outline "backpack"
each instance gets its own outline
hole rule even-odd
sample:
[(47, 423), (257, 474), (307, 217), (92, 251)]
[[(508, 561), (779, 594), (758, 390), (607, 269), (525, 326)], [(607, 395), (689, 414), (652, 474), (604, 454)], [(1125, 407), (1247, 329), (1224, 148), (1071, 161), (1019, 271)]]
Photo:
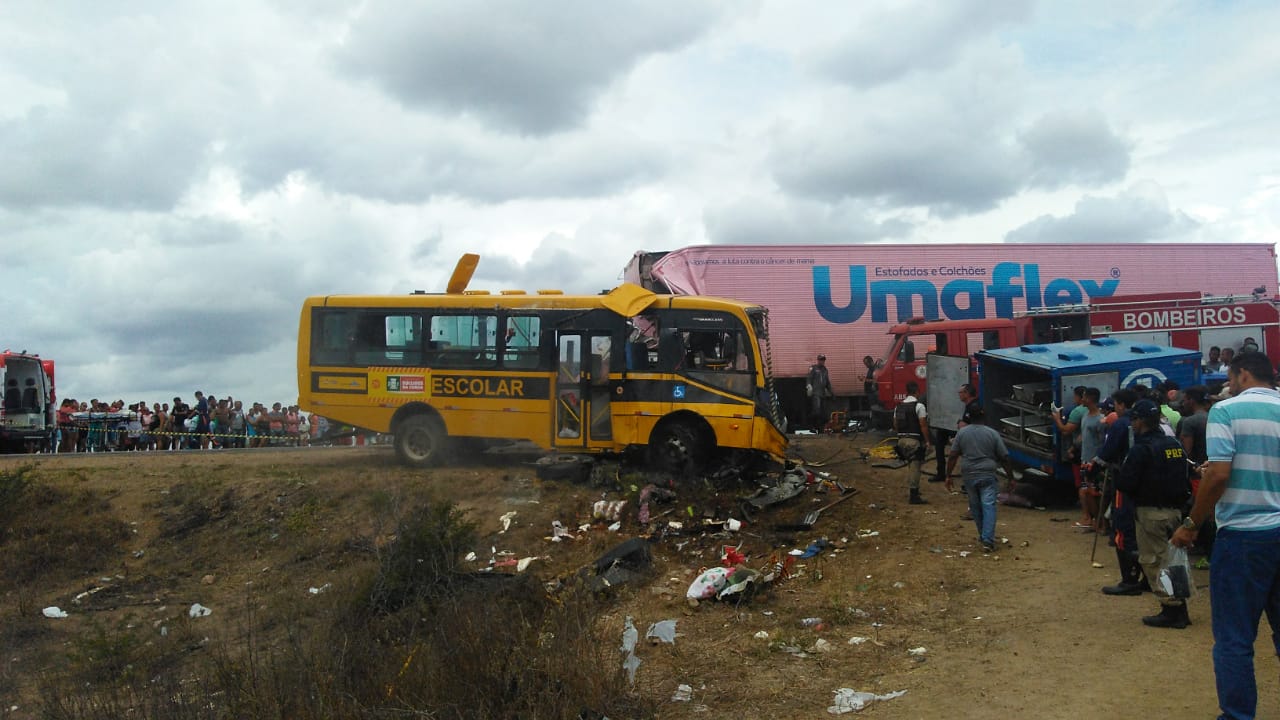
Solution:
[(893, 426), (895, 431), (900, 435), (907, 434), (920, 436), (920, 425), (916, 410), (918, 401), (900, 403), (894, 410)]

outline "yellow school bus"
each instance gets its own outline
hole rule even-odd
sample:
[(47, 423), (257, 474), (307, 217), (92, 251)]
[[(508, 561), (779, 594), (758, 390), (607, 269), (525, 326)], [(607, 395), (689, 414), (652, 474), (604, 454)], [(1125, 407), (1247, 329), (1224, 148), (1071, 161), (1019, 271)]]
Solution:
[(475, 262), (464, 272), (466, 258), (443, 294), (320, 296), (307, 298), (301, 310), (297, 366), (300, 407), (340, 423), (392, 435), (399, 460), (422, 467), (444, 461), (453, 450), (485, 440), (527, 440), (547, 450), (594, 453), (647, 447), (654, 460), (673, 469), (701, 465), (723, 450), (750, 451), (781, 459), (787, 447), (768, 373), (767, 310), (757, 305), (718, 298), (658, 295), (628, 283), (605, 295), (578, 296), (552, 291), (463, 291)]

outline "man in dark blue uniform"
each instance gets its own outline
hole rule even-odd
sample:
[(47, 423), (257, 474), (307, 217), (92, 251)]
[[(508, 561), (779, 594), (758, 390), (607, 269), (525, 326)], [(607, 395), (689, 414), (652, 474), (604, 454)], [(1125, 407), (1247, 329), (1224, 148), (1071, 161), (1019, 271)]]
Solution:
[[(1147, 578), (1157, 577), (1169, 551), (1169, 538), (1181, 526), (1183, 509), (1190, 497), (1187, 460), (1183, 446), (1178, 440), (1164, 433), (1160, 427), (1161, 410), (1151, 399), (1137, 401), (1130, 413), (1134, 434), (1133, 444), (1116, 478), (1116, 488), (1132, 499), (1137, 511), (1138, 559)], [(1161, 605), (1161, 612), (1157, 615), (1142, 617), (1143, 623), (1149, 626), (1182, 629), (1190, 624), (1185, 599), (1170, 596), (1160, 582), (1151, 583)]]

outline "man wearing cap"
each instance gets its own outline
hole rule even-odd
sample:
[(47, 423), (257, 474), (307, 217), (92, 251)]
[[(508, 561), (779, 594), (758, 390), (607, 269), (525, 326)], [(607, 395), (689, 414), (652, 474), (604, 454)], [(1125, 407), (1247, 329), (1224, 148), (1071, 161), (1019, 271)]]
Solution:
[(1274, 388), (1275, 372), (1265, 354), (1250, 352), (1234, 357), (1227, 374), (1232, 397), (1216, 404), (1209, 410), (1206, 431), (1207, 463), (1203, 466), (1196, 501), (1188, 517), (1170, 541), (1185, 548), (1195, 540), (1198, 527), (1216, 514), (1218, 529), (1211, 559), (1210, 599), (1214, 639), (1213, 658), (1219, 703), (1223, 718), (1253, 718), (1257, 709), (1257, 691), (1253, 659), (1259, 620), (1265, 610), (1272, 627), (1272, 640), (1280, 654), (1280, 618), (1275, 611), (1280, 607), (1280, 393)]
[(953, 441), (946, 468), (945, 486), (948, 491), (952, 491), (952, 475), (957, 464), (961, 466), (963, 485), (967, 495), (970, 512), (979, 533), (979, 539), (985, 553), (996, 550), (995, 535), (998, 484), (996, 469), (1003, 465), (1007, 478), (1012, 479), (1013, 471), (1006, 446), (1000, 434), (989, 426), (982, 424), (983, 409), (975, 404), (966, 410)]
[(829, 373), (825, 364), (826, 358), (825, 354), (818, 354), (815, 364), (811, 366), (808, 373), (806, 391), (809, 397), (809, 408), (812, 426), (815, 431), (820, 431), (826, 424), (828, 420), (826, 409), (828, 399), (834, 396), (829, 377)]
[[(1116, 488), (1131, 498), (1136, 509), (1136, 529), (1139, 562), (1147, 578), (1157, 578), (1168, 553), (1168, 539), (1181, 524), (1182, 510), (1190, 496), (1186, 455), (1180, 441), (1165, 434), (1160, 428), (1161, 414), (1159, 406), (1149, 398), (1136, 401), (1130, 414), (1134, 434), (1133, 443), (1116, 478)], [(1190, 624), (1185, 599), (1171, 597), (1160, 583), (1153, 583), (1153, 590), (1161, 604), (1160, 614), (1141, 618), (1147, 626), (1183, 629)]]

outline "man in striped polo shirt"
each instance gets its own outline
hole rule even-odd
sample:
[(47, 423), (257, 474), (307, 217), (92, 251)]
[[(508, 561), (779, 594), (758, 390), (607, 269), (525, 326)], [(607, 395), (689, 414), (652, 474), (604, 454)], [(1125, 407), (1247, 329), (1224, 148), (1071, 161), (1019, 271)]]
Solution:
[(1254, 718), (1258, 701), (1252, 652), (1261, 615), (1266, 611), (1280, 655), (1280, 394), (1274, 389), (1275, 373), (1267, 357), (1259, 352), (1244, 352), (1233, 358), (1227, 371), (1231, 397), (1214, 405), (1209, 413), (1206, 434), (1207, 458), (1194, 507), (1170, 541), (1185, 548), (1195, 540), (1197, 528), (1215, 513), (1219, 529), (1212, 556), (1210, 592), (1214, 641), (1213, 657), (1221, 719)]

